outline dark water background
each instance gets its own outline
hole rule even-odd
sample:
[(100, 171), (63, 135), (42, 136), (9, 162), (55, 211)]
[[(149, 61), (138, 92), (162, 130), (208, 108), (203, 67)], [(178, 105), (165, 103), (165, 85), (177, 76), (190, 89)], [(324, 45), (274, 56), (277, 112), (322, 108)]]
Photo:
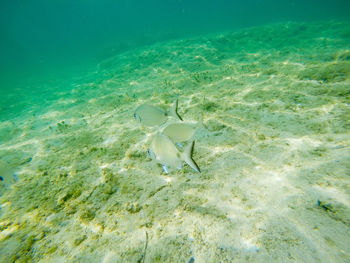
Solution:
[(0, 79), (1, 89), (11, 88), (14, 83), (20, 83), (29, 77), (43, 79), (47, 76), (61, 72), (72, 73), (76, 69), (83, 69), (94, 65), (99, 61), (122, 51), (159, 41), (239, 28), (275, 22), (292, 21), (345, 20), (350, 18), (350, 0), (344, 0), (211, 0), (99, 0), (37, 0), (33, 1), (25, 0), (0, 0)]

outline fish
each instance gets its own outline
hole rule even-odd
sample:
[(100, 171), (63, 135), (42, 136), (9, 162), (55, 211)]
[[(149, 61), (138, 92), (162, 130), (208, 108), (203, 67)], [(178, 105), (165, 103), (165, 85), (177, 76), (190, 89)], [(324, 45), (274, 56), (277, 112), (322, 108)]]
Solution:
[(2, 160), (0, 160), (0, 195), (1, 195), (3, 191), (11, 186), (16, 181), (16, 177), (15, 177), (9, 164), (6, 162)]
[(151, 143), (150, 147), (147, 152), (149, 157), (162, 165), (164, 171), (167, 175), (169, 172), (167, 167), (174, 167), (181, 170), (183, 162), (186, 162), (191, 168), (197, 172), (200, 172), (200, 168), (192, 158), (192, 154), (194, 146), (194, 141), (185, 146), (183, 152), (180, 152), (173, 142), (169, 138), (169, 137), (161, 133), (157, 133), (154, 137)]
[(192, 139), (198, 127), (198, 125), (197, 124), (185, 123), (171, 123), (164, 128), (163, 133), (164, 134), (170, 138), (173, 142), (178, 143), (184, 142), (188, 141)]
[(175, 100), (175, 101), (172, 108), (171, 108), (169, 112), (166, 111), (158, 107), (152, 106), (154, 105), (144, 104), (141, 105), (135, 110), (134, 115), (134, 119), (138, 121), (142, 124), (146, 126), (152, 127), (153, 126), (160, 126), (165, 123), (168, 119), (168, 116), (172, 116), (177, 119), (181, 121), (183, 121), (181, 117), (177, 112), (178, 100)]

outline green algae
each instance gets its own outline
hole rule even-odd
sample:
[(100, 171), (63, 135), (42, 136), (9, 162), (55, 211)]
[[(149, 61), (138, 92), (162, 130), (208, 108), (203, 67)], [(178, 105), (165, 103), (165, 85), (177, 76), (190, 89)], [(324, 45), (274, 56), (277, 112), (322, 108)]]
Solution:
[(163, 262), (168, 260), (182, 262), (187, 262), (189, 258), (190, 258), (192, 254), (192, 250), (190, 245), (187, 240), (187, 236), (181, 235), (176, 236), (162, 238), (156, 243), (151, 243), (150, 245), (151, 251), (147, 255), (147, 257), (150, 262)]
[(302, 79), (308, 79), (320, 81), (325, 82), (338, 82), (343, 81), (350, 78), (350, 61), (333, 61), (329, 63), (316, 63), (308, 65), (307, 65), (306, 69), (302, 71), (298, 76)]
[(64, 122), (66, 121), (62, 121), (57, 123), (57, 128), (58, 132), (62, 132), (60, 133), (67, 132), (69, 129), (69, 125)]
[(80, 220), (81, 220), (86, 223), (87, 222), (88, 222), (94, 219), (96, 214), (95, 213), (92, 209), (89, 209), (85, 208), (80, 211), (80, 217), (79, 215)]
[(220, 108), (219, 104), (216, 103), (211, 101), (206, 101), (205, 103), (201, 104), (201, 107), (203, 111), (211, 112), (215, 112)]

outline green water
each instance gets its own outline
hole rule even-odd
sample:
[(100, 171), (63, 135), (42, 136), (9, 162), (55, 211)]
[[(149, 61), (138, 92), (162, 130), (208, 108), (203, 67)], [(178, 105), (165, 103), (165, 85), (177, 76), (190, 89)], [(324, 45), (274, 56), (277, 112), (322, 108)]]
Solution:
[[(284, 4), (253, 1), (233, 5), (222, 1), (214, 8), (207, 1), (201, 6), (177, 1), (145, 3), (135, 6), (119, 0), (119, 10), (111, 1), (104, 6), (91, 1), (84, 6), (77, 3), (68, 10), (65, 2), (34, 6), (19, 1), (7, 6), (7, 19), (2, 17), (1, 24), (8, 34), (2, 50), (7, 66), (2, 81), (0, 104), (0, 171), (4, 180), (0, 182), (0, 262), (348, 262), (350, 257), (350, 191), (349, 187), (350, 159), (350, 25), (344, 13), (348, 8), (342, 0), (332, 4), (325, 0), (316, 6), (309, 2), (288, 1)], [(170, 115), (165, 125), (146, 127), (133, 118), (134, 110), (145, 102), (168, 112), (178, 98), (178, 112), (185, 122), (197, 127), (192, 157), (201, 169), (200, 174), (184, 163), (181, 170), (169, 166), (169, 175), (163, 171), (161, 164), (151, 160), (146, 153), (154, 137), (170, 123), (179, 122)], [(47, 25), (46, 34), (37, 39), (37, 47), (28, 49), (11, 46), (19, 52), (10, 52), (9, 44), (18, 32), (11, 25), (25, 23), (12, 19), (36, 14), (39, 6), (48, 12), (58, 12)], [(66, 19), (71, 18), (71, 27), (59, 27), (53, 32), (51, 26), (62, 18), (62, 9)], [(46, 15), (42, 15), (34, 19), (37, 29)], [(88, 42), (94, 29), (99, 32), (93, 42)], [(85, 14), (81, 20), (74, 18), (76, 13)], [(28, 31), (22, 39), (30, 40)], [(41, 56), (41, 63), (32, 58)], [(118, 32), (118, 38), (110, 36)]]

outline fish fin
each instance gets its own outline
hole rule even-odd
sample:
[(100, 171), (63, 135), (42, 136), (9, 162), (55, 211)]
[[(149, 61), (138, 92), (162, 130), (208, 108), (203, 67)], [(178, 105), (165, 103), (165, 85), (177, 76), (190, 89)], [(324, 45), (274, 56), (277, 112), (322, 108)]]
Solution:
[(194, 146), (194, 141), (193, 141), (190, 143), (185, 147), (183, 152), (182, 155), (183, 160), (193, 169), (197, 172), (200, 172), (200, 168), (199, 167), (196, 163), (192, 158), (192, 154)]
[(166, 165), (162, 165), (162, 167), (165, 173), (168, 174), (168, 172), (169, 174), (168, 169)]
[(178, 99), (177, 98), (174, 102), (174, 103), (169, 113), (169, 115), (170, 115), (182, 121), (183, 121), (183, 120), (179, 114), (177, 112), (178, 103)]

